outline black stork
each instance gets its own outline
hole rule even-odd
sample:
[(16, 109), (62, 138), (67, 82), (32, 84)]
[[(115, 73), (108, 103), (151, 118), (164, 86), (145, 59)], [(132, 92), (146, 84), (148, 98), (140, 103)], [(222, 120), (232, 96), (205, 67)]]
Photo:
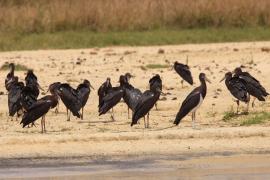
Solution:
[(183, 85), (184, 81), (185, 81), (191, 85), (193, 85), (193, 78), (191, 73), (190, 68), (188, 65), (188, 60), (187, 58), (187, 63), (185, 64), (179, 63), (177, 60), (174, 64), (174, 69), (177, 73), (182, 79), (181, 82), (183, 88)]
[(28, 70), (27, 74), (25, 78), (25, 86), (26, 86), (32, 89), (33, 94), (36, 98), (38, 97), (40, 92), (39, 89), (43, 90), (40, 86), (38, 82), (37, 76), (34, 74), (33, 70)]
[(260, 83), (259, 81), (247, 72), (243, 72), (241, 68), (239, 67), (234, 70), (234, 76), (239, 78), (245, 81), (247, 90), (250, 95), (254, 97), (254, 99), (252, 103), (252, 107), (254, 107), (254, 103), (257, 98), (260, 101), (265, 101), (265, 97), (269, 95), (269, 94), (266, 90)]
[(46, 93), (48, 93), (50, 90), (50, 92), (52, 95), (56, 95), (58, 99), (57, 104), (55, 109), (55, 113), (56, 115), (59, 111), (59, 98), (58, 91), (57, 91), (61, 84), (60, 82), (55, 82), (51, 84), (50, 84)]
[[(154, 76), (149, 80), (149, 86), (150, 90), (152, 87), (154, 89), (158, 87), (162, 92), (162, 81), (159, 75), (158, 74)], [(158, 110), (157, 105), (157, 101), (155, 104), (156, 110)], [(158, 99), (160, 97), (159, 95)]]
[(81, 118), (80, 110), (82, 106), (81, 100), (76, 90), (72, 88), (69, 84), (65, 83), (60, 85), (57, 91), (57, 93), (66, 107), (67, 113), (67, 121), (70, 121), (70, 115), (69, 110), (71, 111), (73, 115), (79, 118)]
[(193, 90), (186, 98), (183, 102), (179, 111), (176, 116), (174, 123), (176, 125), (178, 125), (183, 118), (188, 114), (191, 112), (192, 114), (192, 127), (195, 128), (196, 114), (197, 109), (199, 108), (205, 98), (207, 93), (207, 89), (206, 82), (207, 80), (210, 84), (211, 83), (204, 73), (200, 73), (199, 78), (201, 85)]
[(123, 96), (124, 92), (123, 87), (122, 89), (123, 84), (125, 81), (125, 76), (123, 75), (121, 75), (119, 79), (120, 85), (121, 86), (116, 87), (112, 87), (112, 88), (108, 90), (107, 94), (103, 97), (100, 104), (99, 105), (99, 116), (104, 114), (108, 112), (111, 108), (112, 110), (112, 112), (111, 117), (113, 121), (115, 120), (114, 117), (113, 107), (118, 104), (121, 100)]
[(122, 87), (124, 91), (123, 98), (125, 103), (127, 104), (128, 108), (128, 120), (129, 118), (129, 110), (130, 108), (133, 113), (135, 110), (135, 108), (140, 99), (142, 95), (142, 93), (139, 89), (135, 88), (129, 83), (129, 79), (132, 77), (135, 77), (130, 74), (131, 73), (126, 73), (125, 76), (125, 81), (122, 83)]
[(21, 100), (21, 93), (24, 87), (24, 83), (22, 82), (18, 82), (18, 77), (15, 77), (15, 81), (11, 83), (9, 87), (10, 87), (8, 93), (8, 100), (9, 116), (13, 117), (17, 112), (17, 116), (16, 119), (20, 116), (20, 113), (22, 109)]
[(111, 88), (112, 90), (112, 86), (110, 81), (112, 80), (108, 77), (104, 83), (99, 87), (98, 91), (99, 101), (99, 105), (101, 104), (102, 100), (106, 95)]
[(81, 100), (82, 104), (82, 108), (81, 119), (83, 119), (84, 110), (84, 106), (85, 106), (88, 100), (90, 93), (91, 89), (89, 88), (92, 88), (94, 90), (93, 86), (91, 84), (88, 80), (84, 80), (83, 83), (79, 84), (76, 90)]
[(6, 77), (5, 82), (5, 87), (8, 92), (10, 89), (11, 84), (16, 81), (16, 78), (18, 81), (18, 77), (14, 76), (15, 67), (14, 63), (10, 63), (9, 66), (10, 71), (9, 72)]
[(20, 97), (22, 107), (23, 109), (23, 111), (28, 111), (31, 106), (37, 101), (36, 93), (33, 90), (33, 89), (27, 86), (23, 87), (23, 88), (21, 92), (21, 99)]
[(233, 77), (231, 72), (227, 72), (225, 75), (225, 77), (219, 82), (222, 82), (225, 78), (225, 83), (227, 88), (230, 92), (237, 100), (236, 99), (237, 107), (237, 112), (238, 114), (239, 106), (239, 101), (241, 101), (247, 103), (247, 112), (248, 112), (250, 97), (246, 87), (246, 82), (243, 80), (237, 77)]
[(142, 95), (140, 99), (135, 108), (132, 118), (131, 126), (134, 126), (132, 125), (137, 124), (140, 118), (144, 117), (144, 121), (147, 114), (147, 123), (144, 122), (145, 126), (145, 128), (149, 128), (149, 112), (153, 107), (158, 100), (162, 91), (161, 92), (162, 86), (162, 81), (159, 75), (155, 75), (152, 79), (151, 81), (150, 90), (146, 90)]
[(38, 100), (29, 108), (27, 112), (25, 112), (22, 119), (21, 124), (23, 124), (23, 128), (31, 123), (33, 124), (36, 120), (42, 117), (41, 122), (42, 133), (46, 132), (45, 123), (45, 116), (51, 108), (55, 107), (57, 104), (57, 102), (53, 100), (57, 100), (57, 97), (56, 99), (52, 97), (45, 96), (44, 98)]

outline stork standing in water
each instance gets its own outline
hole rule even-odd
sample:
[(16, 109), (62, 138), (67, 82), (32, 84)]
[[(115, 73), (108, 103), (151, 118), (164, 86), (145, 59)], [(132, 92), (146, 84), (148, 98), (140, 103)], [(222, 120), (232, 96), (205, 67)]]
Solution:
[(174, 64), (174, 68), (177, 73), (182, 79), (181, 81), (182, 87), (183, 89), (183, 85), (184, 81), (185, 81), (191, 85), (193, 85), (193, 78), (191, 73), (190, 68), (188, 65), (188, 58), (187, 56), (186, 64), (179, 63), (177, 60)]
[(247, 103), (247, 107), (246, 112), (248, 112), (250, 97), (246, 87), (246, 82), (241, 79), (237, 77), (233, 77), (231, 72), (227, 72), (225, 75), (225, 77), (219, 82), (222, 82), (225, 78), (225, 84), (227, 88), (230, 92), (237, 100), (236, 99), (237, 107), (237, 113), (238, 115), (239, 107), (239, 101), (241, 101), (245, 103)]
[(84, 80), (83, 83), (79, 84), (76, 90), (81, 100), (82, 104), (82, 108), (81, 119), (83, 120), (84, 111), (84, 107), (86, 104), (88, 100), (91, 90), (90, 88), (92, 88), (94, 90), (93, 86), (91, 84), (88, 80)]
[(250, 95), (254, 97), (254, 99), (252, 103), (252, 107), (254, 107), (255, 104), (254, 103), (257, 98), (260, 101), (265, 101), (265, 96), (266, 98), (269, 94), (266, 90), (260, 83), (259, 81), (247, 72), (243, 72), (239, 67), (234, 70), (234, 77), (235, 77), (239, 78), (245, 82), (246, 87), (247, 91)]
[(210, 84), (211, 83), (209, 79), (208, 80), (206, 76), (204, 73), (200, 73), (199, 78), (201, 85), (193, 90), (186, 98), (183, 102), (179, 111), (176, 116), (174, 123), (176, 125), (178, 125), (185, 116), (191, 112), (192, 114), (192, 127), (195, 128), (196, 114), (197, 109), (199, 108), (205, 98), (207, 93), (207, 89), (206, 82), (207, 80)]

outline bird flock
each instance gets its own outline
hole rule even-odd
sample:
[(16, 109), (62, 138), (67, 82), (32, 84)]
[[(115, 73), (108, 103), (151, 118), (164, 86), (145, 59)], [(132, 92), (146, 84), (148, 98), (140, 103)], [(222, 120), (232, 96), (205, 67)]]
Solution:
[[(16, 117), (16, 119), (21, 118), (20, 124), (24, 127), (30, 127), (35, 126), (35, 121), (41, 118), (41, 133), (46, 132), (45, 118), (50, 109), (55, 109), (56, 115), (59, 111), (60, 99), (66, 107), (67, 121), (70, 121), (71, 114), (83, 120), (84, 116), (84, 108), (88, 100), (90, 93), (94, 89), (89, 80), (85, 80), (75, 88), (71, 87), (68, 83), (55, 82), (50, 84), (46, 93), (51, 94), (39, 98), (40, 90), (44, 91), (39, 84), (37, 77), (32, 70), (28, 70), (25, 78), (25, 82), (20, 82), (18, 77), (15, 74), (15, 64), (9, 63), (9, 72), (6, 77), (5, 82), (5, 87), (8, 93), (8, 103), (9, 115), (11, 118)], [(119, 86), (113, 87), (111, 83), (111, 79), (108, 77), (105, 82), (101, 84), (97, 91), (99, 98), (98, 112), (100, 116), (110, 112), (111, 119), (115, 122), (114, 112), (114, 108), (122, 99), (127, 106), (127, 118), (129, 119), (131, 110), (131, 126), (138, 124), (140, 119), (144, 118), (144, 124), (145, 128), (150, 128), (149, 119), (151, 109), (156, 106), (162, 92), (162, 79), (158, 73), (149, 80), (149, 89), (143, 92), (139, 89), (133, 86), (130, 81), (134, 76), (129, 73), (119, 76)], [(259, 81), (247, 72), (243, 72), (241, 68), (237, 67), (233, 72), (227, 72), (221, 82), (225, 79), (225, 85), (234, 98), (237, 104), (237, 114), (239, 111), (239, 105), (241, 101), (247, 104), (247, 110), (243, 113), (248, 113), (251, 96), (253, 97), (252, 108), (255, 100), (264, 101), (269, 94)], [(190, 92), (181, 105), (179, 110), (176, 114), (174, 125), (179, 125), (182, 119), (190, 113), (192, 114), (192, 127), (196, 129), (196, 112), (205, 99), (207, 92), (207, 82), (212, 83), (203, 72), (199, 74), (200, 85)], [(192, 74), (188, 65), (188, 58), (185, 65), (176, 61), (173, 66), (174, 69), (181, 78), (181, 85), (185, 80), (188, 84), (193, 85), (193, 79)]]

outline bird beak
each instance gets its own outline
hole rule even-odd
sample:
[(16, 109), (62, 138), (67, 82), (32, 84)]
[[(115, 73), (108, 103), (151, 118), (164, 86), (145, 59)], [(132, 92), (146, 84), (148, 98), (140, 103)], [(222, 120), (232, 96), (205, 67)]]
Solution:
[(90, 84), (90, 88), (94, 90), (95, 90), (93, 86)]
[(48, 87), (48, 90), (44, 93), (47, 94), (48, 93), (50, 89)]
[(205, 80), (209, 83), (211, 84), (211, 81), (206, 77), (205, 76)]
[(225, 77), (223, 77), (220, 81), (220, 83), (225, 80)]
[(157, 91), (161, 93), (163, 95), (165, 95), (165, 93), (163, 93), (158, 87)]
[(38, 84), (38, 88), (43, 91), (45, 90)]

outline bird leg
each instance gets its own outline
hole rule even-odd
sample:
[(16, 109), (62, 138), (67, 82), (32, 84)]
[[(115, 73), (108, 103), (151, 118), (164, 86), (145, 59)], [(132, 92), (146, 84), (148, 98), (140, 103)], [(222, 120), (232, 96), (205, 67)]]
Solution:
[(111, 117), (112, 121), (115, 121), (114, 116), (114, 112), (112, 107)]
[(147, 127), (146, 126), (145, 115), (144, 117), (144, 125), (146, 129)]
[(192, 128), (195, 129), (195, 112), (192, 112)]
[(184, 86), (183, 83), (184, 85), (184, 80), (181, 80), (182, 89)]
[(67, 107), (66, 109), (67, 115), (67, 121), (70, 121), (69, 111)]
[(149, 128), (149, 112), (147, 115), (147, 128)]
[(155, 103), (155, 107), (158, 112), (158, 110), (157, 103)]
[(84, 108), (83, 106), (82, 109), (81, 120), (83, 120)]
[(58, 114), (59, 112), (58, 108), (59, 110), (59, 103), (57, 103), (57, 105), (55, 109), (55, 114)]
[(44, 133), (43, 125), (44, 121), (43, 123), (44, 119), (44, 116), (42, 116), (41, 123), (41, 133)]
[(236, 114), (238, 114), (239, 110), (239, 100), (236, 100), (237, 106), (237, 110)]
[(45, 114), (44, 117), (44, 131), (46, 134), (46, 127)]
[(255, 103), (256, 97), (254, 97), (252, 104), (253, 109), (255, 107)]
[(250, 101), (248, 101), (247, 104), (247, 106), (245, 114), (248, 114), (249, 112), (249, 107)]
[(128, 120), (129, 118), (129, 106), (128, 108)]

